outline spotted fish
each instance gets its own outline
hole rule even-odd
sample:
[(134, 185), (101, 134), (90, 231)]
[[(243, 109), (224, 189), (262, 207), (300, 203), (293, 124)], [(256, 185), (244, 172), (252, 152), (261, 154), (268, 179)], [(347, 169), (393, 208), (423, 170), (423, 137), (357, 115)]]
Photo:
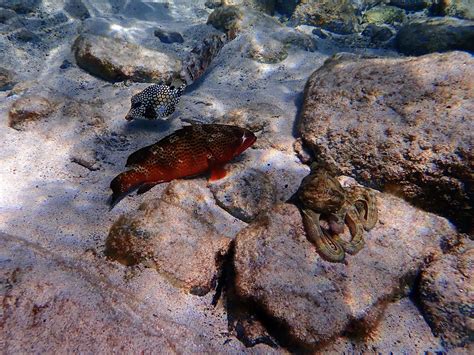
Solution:
[(139, 194), (144, 193), (157, 184), (170, 181), (174, 179), (197, 175), (211, 170), (210, 181), (219, 179), (227, 175), (223, 167), (228, 162), (251, 146), (256, 141), (256, 137), (251, 131), (237, 126), (213, 124), (187, 126), (162, 139), (156, 143), (138, 150), (129, 156), (126, 165), (130, 169), (120, 174), (112, 180), (110, 187), (113, 192), (110, 202), (111, 208), (128, 194), (137, 189)]
[(152, 120), (160, 118), (164, 118), (172, 114), (175, 110), (176, 103), (178, 103), (186, 85), (184, 84), (178, 87), (164, 84), (157, 84), (148, 87), (131, 98), (131, 108), (125, 118), (130, 121), (134, 119), (147, 119)]

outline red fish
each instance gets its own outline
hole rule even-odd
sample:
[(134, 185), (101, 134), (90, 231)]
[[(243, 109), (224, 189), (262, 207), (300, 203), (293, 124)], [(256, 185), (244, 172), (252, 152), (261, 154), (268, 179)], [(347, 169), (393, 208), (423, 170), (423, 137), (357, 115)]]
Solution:
[(138, 194), (142, 194), (158, 184), (176, 179), (200, 174), (210, 170), (211, 174), (210, 181), (219, 179), (227, 175), (223, 167), (228, 162), (251, 146), (256, 140), (255, 135), (247, 129), (235, 126), (216, 124), (204, 124), (187, 126), (162, 139), (157, 143), (143, 148), (135, 152), (128, 157), (126, 166), (131, 168), (120, 174), (112, 180), (110, 187), (113, 192), (110, 203), (111, 207), (115, 206), (121, 199), (134, 190), (138, 189)]

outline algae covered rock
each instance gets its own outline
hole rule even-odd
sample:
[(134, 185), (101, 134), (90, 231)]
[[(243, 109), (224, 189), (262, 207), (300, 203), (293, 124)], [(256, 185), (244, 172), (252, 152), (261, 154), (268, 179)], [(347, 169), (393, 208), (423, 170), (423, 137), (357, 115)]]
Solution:
[(358, 22), (356, 14), (356, 6), (351, 0), (340, 0), (332, 1), (328, 0), (316, 1), (308, 0), (306, 1), (302, 1), (296, 8), (292, 16), (293, 20), (300, 24), (304, 24), (321, 27), (334, 33), (345, 34), (356, 32)]
[(434, 52), (444, 52), (454, 50), (459, 50), (474, 51), (474, 21), (461, 20), (453, 18), (438, 18), (419, 22), (414, 22), (407, 24), (400, 29), (395, 39), (397, 49), (401, 52), (407, 55), (421, 55)]
[(315, 151), (315, 157), (365, 184), (403, 196), (416, 205), (449, 217), (465, 230), (472, 229), (473, 179), (472, 162), (474, 158), (472, 148), (473, 135), (472, 120), (474, 89), (472, 82), (474, 75), (474, 60), (471, 55), (461, 52), (453, 52), (445, 54), (434, 54), (417, 58), (387, 59), (361, 58), (357, 56), (334, 57), (312, 74), (305, 88), (305, 96), (298, 129), (304, 140)]
[(141, 82), (146, 82), (171, 81), (173, 77), (177, 76), (181, 68), (181, 63), (179, 59), (170, 54), (149, 49), (118, 39), (86, 34), (78, 36), (73, 45), (73, 50), (77, 64), (83, 69), (91, 74), (112, 82), (130, 80)]
[(363, 18), (364, 21), (370, 24), (377, 24), (375, 25), (387, 24), (402, 23), (405, 21), (406, 17), (404, 10), (396, 7), (390, 6), (377, 6), (370, 9), (364, 13)]
[(235, 33), (239, 31), (240, 27), (240, 23), (242, 20), (244, 15), (240, 7), (232, 5), (227, 6), (222, 6), (215, 9), (209, 16), (207, 23), (222, 31), (227, 32)]

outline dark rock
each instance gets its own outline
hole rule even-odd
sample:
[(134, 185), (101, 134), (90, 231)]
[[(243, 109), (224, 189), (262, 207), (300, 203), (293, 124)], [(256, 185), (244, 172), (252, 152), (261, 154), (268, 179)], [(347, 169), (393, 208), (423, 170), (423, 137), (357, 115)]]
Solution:
[(9, 9), (16, 11), (16, 12), (21, 14), (25, 13), (29, 13), (35, 10), (41, 5), (42, 1), (43, 0), (3, 0), (0, 4), (0, 6)]
[(155, 36), (159, 38), (161, 42), (166, 43), (182, 43), (185, 41), (180, 33), (176, 32), (167, 31), (162, 29), (155, 29), (154, 34)]
[(397, 7), (405, 9), (411, 11), (415, 11), (430, 7), (434, 2), (434, 0), (390, 0), (389, 4)]
[(67, 69), (71, 67), (73, 65), (69, 60), (65, 59), (60, 66), (60, 69)]
[(15, 11), (9, 9), (1, 8), (0, 9), (0, 23), (5, 23), (9, 20), (16, 16), (16, 15)]
[(366, 36), (370, 38), (371, 43), (378, 45), (382, 44), (386, 42), (391, 39), (394, 35), (394, 33), (389, 27), (383, 26), (378, 26), (374, 24), (369, 24), (364, 30), (362, 33), (363, 36)]
[(243, 226), (243, 222), (236, 220), (215, 206), (212, 194), (201, 184), (197, 181), (174, 181), (169, 185), (161, 198), (141, 205), (138, 211), (120, 217), (111, 228), (106, 243), (106, 255), (126, 265), (132, 265), (141, 264), (155, 269), (167, 278), (175, 286), (197, 295), (203, 295), (209, 292), (216, 284), (217, 279), (221, 271), (223, 256), (227, 252), (232, 236)]
[(418, 58), (396, 59), (362, 59), (356, 56), (336, 57), (329, 60), (310, 77), (305, 89), (304, 100), (298, 129), (306, 144), (313, 149), (318, 159), (365, 184), (403, 196), (416, 205), (451, 218), (464, 230), (470, 230), (474, 219), (472, 207), (474, 203), (472, 162), (474, 158), (472, 147), (473, 136), (472, 117), (474, 110), (472, 79), (474, 75), (474, 59), (468, 54), (460, 51), (444, 54), (434, 54)]
[(10, 71), (4, 68), (0, 67), (0, 91), (10, 90), (15, 84), (13, 72)]
[(407, 293), (416, 275), (430, 257), (441, 254), (440, 245), (444, 239), (456, 237), (456, 233), (449, 221), (410, 206), (407, 202), (392, 196), (383, 194), (378, 196), (379, 222), (375, 228), (365, 234), (365, 247), (356, 255), (349, 258), (347, 265), (326, 262), (318, 256), (314, 245), (307, 240), (299, 211), (294, 205), (279, 204), (260, 216), (236, 236), (234, 261), (236, 293), (250, 303), (257, 314), (261, 312), (272, 329), (280, 334), (284, 344), (311, 349), (326, 344), (328, 340), (345, 333), (368, 334), (377, 324), (378, 318), (388, 302), (395, 297)]
[(23, 129), (26, 123), (32, 121), (36, 121), (41, 119), (47, 117), (54, 112), (55, 105), (45, 98), (38, 96), (26, 96), (21, 98), (14, 102), (9, 112), (9, 126), (13, 128), (18, 130)]
[(207, 0), (205, 3), (205, 5), (207, 8), (214, 9), (223, 5), (223, 0)]
[(40, 37), (33, 32), (25, 28), (23, 28), (9, 36), (9, 39), (17, 40), (23, 42), (38, 42), (40, 41)]
[(67, 0), (64, 7), (64, 11), (65, 11), (71, 16), (78, 19), (83, 20), (90, 17), (90, 14), (87, 8), (84, 4), (82, 0)]
[(328, 35), (320, 28), (316, 28), (312, 30), (312, 34), (316, 35), (321, 38), (324, 39), (328, 37)]
[(84, 70), (105, 80), (114, 82), (119, 81), (130, 80), (140, 82), (171, 82), (173, 78), (177, 76), (181, 68), (181, 62), (171, 54), (148, 49), (140, 46), (117, 39), (90, 35), (80, 35), (75, 41), (73, 45), (73, 50), (77, 64)]
[(291, 16), (293, 13), (300, 0), (276, 0), (275, 7), (276, 11), (287, 16)]
[(462, 244), (452, 253), (448, 254), (431, 264), (422, 272), (419, 292), (421, 303), (427, 319), (448, 348), (459, 347), (467, 347), (474, 339), (474, 292), (473, 288), (474, 282), (474, 242), (466, 238)]
[(459, 50), (474, 51), (474, 22), (465, 20), (460, 20), (452, 18), (442, 18), (438, 19), (430, 19), (423, 22), (418, 22), (410, 23), (401, 28), (395, 39), (397, 50), (407, 55), (421, 55), (434, 52), (444, 52), (454, 50)]

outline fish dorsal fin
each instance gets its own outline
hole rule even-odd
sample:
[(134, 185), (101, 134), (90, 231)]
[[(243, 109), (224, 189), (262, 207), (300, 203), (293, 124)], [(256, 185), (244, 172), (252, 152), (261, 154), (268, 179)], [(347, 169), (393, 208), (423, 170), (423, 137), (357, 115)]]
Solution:
[(130, 167), (135, 165), (139, 165), (145, 163), (153, 154), (151, 150), (153, 146), (154, 145), (150, 145), (150, 146), (145, 147), (138, 150), (133, 153), (127, 158), (126, 167)]

